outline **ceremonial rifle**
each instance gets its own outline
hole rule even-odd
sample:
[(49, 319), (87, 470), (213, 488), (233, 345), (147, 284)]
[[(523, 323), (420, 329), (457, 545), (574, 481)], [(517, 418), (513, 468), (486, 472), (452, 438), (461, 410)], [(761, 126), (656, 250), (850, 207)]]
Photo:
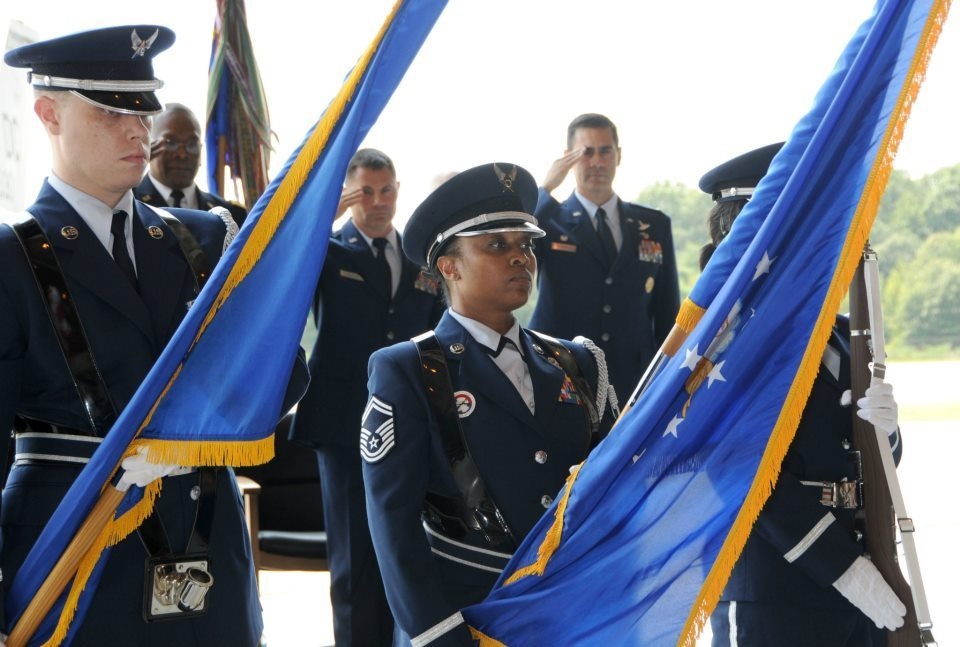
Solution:
[[(857, 406), (852, 406), (853, 446), (860, 452), (864, 485), (863, 506), (859, 513), (864, 523), (866, 548), (871, 560), (907, 609), (903, 627), (888, 633), (887, 647), (931, 647), (936, 645), (931, 632), (932, 628), (914, 543), (914, 523), (907, 515), (887, 434), (856, 415)], [(885, 348), (879, 294), (879, 274), (876, 254), (868, 242), (850, 288), (851, 366), (852, 402), (856, 402), (871, 385), (882, 383), (885, 376)], [(905, 580), (898, 561), (896, 539), (898, 529), (903, 545), (908, 574), (913, 587)]]

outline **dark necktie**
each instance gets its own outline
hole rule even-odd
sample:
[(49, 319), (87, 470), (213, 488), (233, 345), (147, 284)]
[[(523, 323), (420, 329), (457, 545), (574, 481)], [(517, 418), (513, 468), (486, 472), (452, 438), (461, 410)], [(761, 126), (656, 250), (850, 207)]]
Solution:
[(376, 260), (376, 265), (379, 275), (379, 279), (387, 294), (392, 296), (392, 276), (389, 264), (387, 260), (385, 250), (388, 243), (387, 238), (375, 238), (372, 240), (373, 246), (377, 249)]
[(508, 345), (519, 353), (522, 358), (522, 353), (520, 353), (513, 341), (505, 336), (501, 336), (498, 346), (496, 350), (492, 350), (488, 349), (488, 351), (493, 358), (497, 358), (503, 351)]
[(172, 204), (171, 206), (175, 208), (180, 208), (184, 197), (184, 193), (178, 189), (174, 189), (176, 190), (171, 191), (170, 197), (171, 197)]
[(132, 261), (128, 252), (127, 248), (124, 228), (126, 219), (128, 214), (122, 210), (114, 211), (111, 226), (111, 232), (113, 236), (112, 251), (113, 258), (123, 274), (127, 277), (135, 288), (137, 287), (137, 278)]
[(607, 263), (608, 268), (612, 265), (617, 254), (617, 248), (610, 228), (608, 224), (605, 210), (599, 207), (596, 212), (597, 232)]

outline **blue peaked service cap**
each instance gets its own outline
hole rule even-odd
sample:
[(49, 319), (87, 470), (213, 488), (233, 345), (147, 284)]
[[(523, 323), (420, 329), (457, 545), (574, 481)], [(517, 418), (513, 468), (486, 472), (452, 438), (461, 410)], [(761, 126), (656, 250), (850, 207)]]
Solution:
[(537, 185), (531, 174), (519, 166), (509, 163), (490, 163), (461, 172), (445, 182), (430, 194), (415, 210), (406, 226), (402, 241), (403, 250), (407, 257), (419, 265), (431, 267), (446, 246), (454, 237), (513, 231), (527, 232), (537, 239), (546, 233), (537, 226), (537, 221), (533, 214), (537, 201)]
[(725, 162), (705, 173), (699, 181), (699, 188), (706, 193), (711, 194), (715, 201), (720, 202), (739, 199), (743, 200), (751, 197), (756, 187), (767, 172), (770, 164), (783, 145), (783, 141), (750, 151)]
[(163, 107), (153, 92), (163, 86), (163, 82), (154, 77), (152, 61), (154, 56), (170, 47), (176, 38), (169, 28), (153, 25), (130, 25), (91, 30), (22, 46), (9, 51), (4, 55), (4, 62), (13, 67), (30, 69), (30, 82), (34, 88), (56, 91), (70, 91), (92, 104), (118, 113), (147, 115), (159, 113)]

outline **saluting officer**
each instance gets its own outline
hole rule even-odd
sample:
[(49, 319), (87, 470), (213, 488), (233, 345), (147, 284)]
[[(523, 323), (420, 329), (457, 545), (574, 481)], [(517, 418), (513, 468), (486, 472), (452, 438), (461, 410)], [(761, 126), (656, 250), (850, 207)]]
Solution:
[(449, 306), (435, 331), (375, 352), (369, 361), (369, 398), (363, 419), (360, 442), (370, 526), (389, 601), (398, 626), (395, 645), (471, 645), (472, 640), (458, 610), (484, 599), (519, 543), (548, 508), (566, 479), (570, 466), (581, 462), (613, 421), (603, 353), (588, 340), (559, 341), (520, 327), (513, 313), (527, 302), (536, 276), (534, 240), (544, 235), (532, 213), (536, 200), (536, 184), (528, 172), (510, 163), (483, 165), (458, 174), (435, 190), (416, 210), (408, 224), (403, 244), (407, 257), (439, 275)]
[(150, 159), (148, 173), (134, 189), (134, 196), (144, 203), (159, 207), (171, 207), (209, 210), (215, 207), (227, 208), (238, 225), (242, 225), (247, 215), (246, 209), (240, 205), (226, 200), (217, 194), (200, 190), (195, 180), (199, 167), (202, 146), (200, 122), (189, 108), (179, 103), (167, 103), (162, 113), (154, 117), (151, 130)]
[[(35, 94), (34, 109), (50, 139), (53, 167), (36, 200), (15, 226), (0, 226), (0, 424), (15, 431), (15, 459), (2, 493), (2, 581), (7, 588), (58, 504), (152, 366), (197, 295), (198, 287), (229, 241), (230, 216), (181, 209), (167, 215), (135, 200), (132, 193), (147, 167), (150, 117), (163, 108), (153, 92), (163, 84), (153, 75), (152, 58), (174, 42), (174, 33), (163, 26), (139, 25), (100, 29), (28, 45), (6, 53), (6, 64), (28, 69)], [(73, 645), (257, 645), (263, 629), (246, 527), (235, 477), (230, 469), (183, 470), (164, 479), (155, 514), (134, 534), (112, 548), (84, 621), (71, 627)], [(175, 603), (156, 609), (170, 618), (153, 623), (153, 578), (144, 576), (148, 558), (176, 561), (188, 551), (203, 556), (214, 582), (202, 605), (181, 614)], [(145, 483), (174, 471), (174, 466), (153, 465), (142, 456), (125, 459), (120, 487)], [(293, 385), (306, 386), (306, 372), (302, 362)], [(4, 433), (0, 456), (7, 456), (9, 434)]]
[[(864, 553), (860, 524), (855, 520), (859, 491), (858, 455), (851, 451), (849, 320), (838, 316), (820, 370), (775, 487), (757, 521), (711, 619), (714, 646), (863, 647), (886, 645), (885, 630), (901, 626), (906, 609)], [(701, 269), (705, 267), (717, 245), (724, 239), (782, 144), (773, 144), (744, 154), (717, 166), (700, 179), (700, 188), (716, 200), (708, 219), (711, 241), (701, 252)], [(900, 453), (897, 407), (889, 383), (868, 389), (858, 404), (858, 415), (888, 433), (897, 459)]]
[[(590, 113), (577, 116), (568, 126), (566, 151), (550, 168), (540, 190), (535, 214), (547, 237), (536, 249), (540, 270), (538, 300), (529, 326), (566, 339), (582, 334), (596, 341), (606, 354), (612, 383), (619, 394), (630, 394), (674, 324), (679, 307), (679, 287), (670, 219), (661, 211), (623, 201), (615, 193), (612, 185), (621, 156), (616, 126), (604, 115)], [(577, 183), (573, 194), (562, 203), (550, 196), (572, 169)]]
[(351, 217), (331, 238), (313, 303), (318, 335), (310, 360), (311, 382), (295, 416), (290, 438), (315, 448), (318, 456), (330, 571), (335, 640), (339, 647), (374, 647), (392, 643), (393, 623), (368, 528), (359, 446), (360, 422), (367, 399), (367, 363), (371, 354), (378, 349), (433, 328), (443, 311), (438, 282), (419, 265), (403, 257), (401, 237), (393, 226), (399, 186), (393, 161), (380, 150), (368, 148), (358, 150), (348, 164), (340, 206), (341, 214), (349, 208)]

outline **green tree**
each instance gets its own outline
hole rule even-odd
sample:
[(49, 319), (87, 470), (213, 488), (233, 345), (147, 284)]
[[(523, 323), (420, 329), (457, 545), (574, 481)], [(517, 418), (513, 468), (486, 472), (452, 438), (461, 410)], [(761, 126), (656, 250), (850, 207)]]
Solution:
[(960, 349), (960, 248), (960, 225), (951, 231), (932, 234), (917, 250), (915, 257), (894, 267), (884, 290), (884, 309), (890, 313), (887, 327), (892, 334), (894, 341), (908, 347), (946, 346), (952, 349)]

